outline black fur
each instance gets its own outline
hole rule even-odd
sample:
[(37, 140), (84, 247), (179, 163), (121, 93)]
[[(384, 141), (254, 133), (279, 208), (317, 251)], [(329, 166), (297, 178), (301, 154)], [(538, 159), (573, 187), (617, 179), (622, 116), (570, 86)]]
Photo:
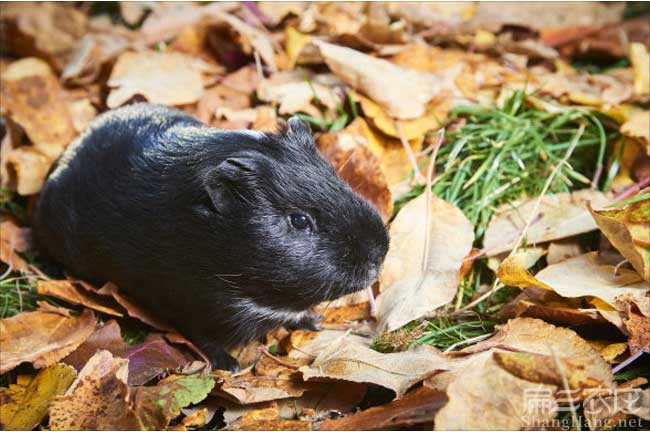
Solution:
[[(279, 325), (315, 326), (310, 315), (293, 322), (250, 309), (251, 302), (270, 309), (301, 312), (318, 303), (363, 289), (376, 279), (388, 247), (388, 234), (376, 210), (341, 181), (329, 163), (319, 156), (307, 126), (293, 117), (282, 134), (254, 134), (244, 131), (225, 131), (209, 128), (181, 111), (149, 104), (136, 104), (101, 115), (68, 149), (43, 188), (34, 216), (35, 234), (40, 245), (74, 275), (99, 284), (110, 280), (174, 325), (212, 358), (218, 368), (233, 368), (237, 364), (223, 349), (258, 338)], [(298, 230), (290, 224), (290, 214), (307, 213), (314, 229)]]

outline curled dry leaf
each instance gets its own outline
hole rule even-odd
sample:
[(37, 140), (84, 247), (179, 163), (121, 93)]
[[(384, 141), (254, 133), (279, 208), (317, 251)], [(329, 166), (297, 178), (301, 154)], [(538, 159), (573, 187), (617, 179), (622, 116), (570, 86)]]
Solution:
[(310, 380), (316, 378), (330, 378), (355, 382), (376, 384), (394, 391), (397, 398), (402, 397), (411, 386), (423, 380), (435, 371), (452, 369), (454, 362), (444, 356), (434, 348), (424, 345), (419, 346), (414, 349), (402, 352), (385, 354), (374, 351), (366, 346), (351, 341), (346, 338), (341, 338), (321, 352), (311, 365), (299, 368), (305, 380)]
[(634, 271), (626, 269), (619, 269), (618, 276), (615, 272), (615, 265), (604, 256), (600, 256), (597, 252), (591, 252), (547, 267), (536, 274), (535, 279), (540, 283), (535, 285), (546, 285), (562, 296), (570, 298), (591, 296), (600, 299), (612, 307), (617, 308), (617, 301), (621, 298), (629, 298), (638, 303), (643, 303), (650, 289), (647, 283)]
[(17, 271), (26, 271), (30, 266), (17, 252), (26, 252), (30, 247), (31, 241), (31, 229), (18, 226), (16, 222), (13, 218), (3, 217), (0, 220), (0, 260), (12, 268)]
[[(650, 281), (650, 197), (627, 205), (623, 208), (611, 210), (594, 210), (590, 207), (591, 213), (602, 232), (623, 256), (631, 263), (634, 268), (646, 281)], [(650, 187), (639, 192), (639, 195), (650, 194)]]
[(216, 11), (215, 15), (221, 20), (229, 25), (240, 37), (240, 43), (244, 52), (249, 55), (256, 51), (269, 68), (274, 73), (278, 68), (276, 62), (273, 42), (271, 34), (263, 31), (246, 23), (233, 15)]
[(107, 84), (112, 88), (106, 102), (109, 108), (115, 108), (125, 103), (135, 96), (140, 95), (144, 97), (150, 102), (173, 106), (189, 104), (197, 102), (204, 93), (203, 74), (212, 71), (208, 64), (198, 59), (174, 52), (157, 52), (149, 51), (135, 52), (129, 51), (120, 55), (113, 69)]
[(454, 298), (459, 284), (458, 277), (463, 260), (471, 250), (474, 237), (472, 225), (458, 208), (431, 194), (429, 205), (425, 193), (406, 204), (400, 211), (390, 227), (391, 241), (380, 280), (382, 292), (378, 298), (378, 319), (380, 331), (392, 331), (411, 321), (432, 313), (435, 309), (448, 303)]
[(398, 427), (406, 428), (418, 424), (431, 422), (435, 413), (445, 404), (446, 398), (444, 393), (424, 387), (420, 387), (408, 393), (400, 399), (383, 405), (377, 406), (361, 411), (350, 416), (336, 419), (326, 420), (320, 425), (319, 430), (389, 430)]
[(183, 408), (191, 404), (200, 402), (206, 397), (214, 385), (214, 379), (208, 375), (171, 376), (160, 382), (156, 386), (138, 387), (131, 387), (126, 384), (128, 377), (128, 360), (113, 357), (109, 351), (98, 351), (88, 362), (80, 372), (77, 378), (64, 396), (55, 400), (50, 409), (50, 426), (52, 430), (140, 430), (165, 429), (172, 419), (178, 416)]
[(49, 405), (54, 398), (65, 393), (76, 377), (76, 370), (64, 364), (56, 364), (40, 370), (37, 375), (29, 380), (25, 385), (12, 384), (7, 388), (0, 388), (0, 399), (2, 403), (0, 407), (0, 426), (5, 430), (31, 430), (38, 426), (48, 413)]
[(40, 280), (37, 284), (37, 292), (42, 295), (51, 296), (65, 301), (71, 304), (78, 305), (82, 305), (100, 312), (115, 316), (122, 317), (123, 315), (119, 310), (119, 306), (110, 298), (105, 297), (92, 292), (87, 291), (69, 280)]
[(328, 133), (318, 138), (318, 149), (324, 157), (330, 161), (340, 177), (350, 185), (353, 190), (373, 204), (381, 216), (384, 222), (388, 222), (392, 214), (393, 208), (393, 199), (380, 165), (379, 159), (372, 153), (363, 140), (357, 140), (356, 137), (343, 132), (336, 135)]
[(650, 110), (640, 111), (633, 114), (620, 128), (621, 133), (629, 137), (639, 140), (641, 144), (645, 145), (646, 153), (650, 156)]
[[(397, 66), (385, 60), (372, 57), (361, 52), (315, 40), (314, 44), (318, 47), (323, 58), (332, 71), (349, 85), (368, 96), (385, 108), (390, 116), (400, 119), (409, 119), (421, 117), (425, 112), (427, 104), (439, 91), (439, 80), (436, 76)], [(405, 82), (409, 82), (407, 86), (403, 86)]]
[(487, 255), (491, 256), (511, 250), (516, 243), (529, 219), (534, 218), (526, 234), (527, 244), (533, 244), (560, 239), (595, 230), (597, 226), (586, 207), (586, 202), (592, 202), (596, 207), (604, 204), (608, 201), (601, 192), (589, 189), (584, 189), (569, 193), (563, 193), (552, 195), (547, 195), (542, 198), (537, 215), (531, 215), (538, 198), (515, 202), (502, 206), (488, 224), (483, 241), (484, 249)]
[(48, 310), (43, 309), (32, 312), (23, 312), (10, 318), (0, 320), (0, 344), (2, 348), (2, 356), (0, 356), (0, 374), (3, 374), (24, 362), (31, 362), (35, 368), (43, 368), (55, 363), (73, 351), (90, 336), (95, 327), (96, 320), (92, 310), (85, 309), (80, 316), (70, 316), (63, 314), (69, 312), (65, 309), (61, 309), (60, 314), (58, 309), (52, 308)]
[[(535, 383), (516, 377), (499, 366), (489, 352), (476, 355), (452, 380), (446, 389), (449, 402), (435, 415), (434, 430), (506, 430), (541, 429), (545, 422), (555, 418), (557, 410), (557, 403), (553, 396), (557, 386)], [(531, 394), (537, 395), (531, 400), (524, 399)]]

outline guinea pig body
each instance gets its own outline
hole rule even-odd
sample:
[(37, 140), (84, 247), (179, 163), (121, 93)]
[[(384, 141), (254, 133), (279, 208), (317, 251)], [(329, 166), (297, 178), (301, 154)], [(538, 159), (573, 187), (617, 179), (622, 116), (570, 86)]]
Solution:
[(309, 130), (299, 119), (291, 118), (283, 134), (269, 134), (246, 131), (223, 131), (207, 127), (181, 111), (150, 104), (135, 104), (100, 115), (66, 150), (44, 186), (34, 213), (34, 230), (38, 244), (73, 275), (99, 284), (110, 281), (172, 324), (209, 356), (216, 368), (236, 369), (237, 363), (225, 349), (260, 337), (279, 325), (313, 328), (315, 318), (306, 311), (313, 305), (365, 288), (376, 279), (388, 247), (388, 234), (376, 210), (340, 179), (329, 163), (318, 155)]

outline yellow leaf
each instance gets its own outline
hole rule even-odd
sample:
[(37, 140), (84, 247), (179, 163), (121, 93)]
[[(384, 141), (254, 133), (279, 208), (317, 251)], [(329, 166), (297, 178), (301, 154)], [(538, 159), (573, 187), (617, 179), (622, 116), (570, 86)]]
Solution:
[(634, 71), (634, 90), (637, 95), (646, 95), (650, 93), (650, 57), (648, 51), (642, 43), (634, 42), (629, 45), (630, 58)]
[(311, 41), (312, 37), (308, 35), (299, 32), (292, 27), (286, 27), (285, 34), (285, 48), (288, 60), (288, 69), (293, 69), (303, 48)]
[(531, 286), (538, 286), (552, 291), (551, 287), (539, 281), (529, 273), (527, 269), (528, 267), (527, 263), (529, 255), (527, 251), (519, 251), (507, 257), (499, 266), (497, 275), (502, 284), (524, 288)]
[(0, 407), (0, 425), (7, 430), (30, 430), (38, 426), (47, 414), (50, 403), (55, 397), (63, 394), (73, 382), (76, 376), (76, 371), (72, 367), (62, 363), (58, 363), (41, 370), (26, 386), (13, 385), (1, 392), (3, 403)]
[[(599, 227), (605, 235), (624, 257), (628, 259), (634, 268), (646, 281), (650, 280), (650, 198), (630, 204), (621, 209), (613, 210), (594, 210), (590, 208), (591, 213)], [(650, 193), (650, 187), (639, 192), (639, 195)]]

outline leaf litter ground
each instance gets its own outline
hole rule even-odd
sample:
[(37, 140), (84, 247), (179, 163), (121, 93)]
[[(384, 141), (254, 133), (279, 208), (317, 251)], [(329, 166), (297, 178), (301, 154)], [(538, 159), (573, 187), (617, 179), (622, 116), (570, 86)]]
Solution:
[[(7, 429), (53, 428), (234, 429), (383, 429), (403, 427), (445, 429), (559, 427), (644, 429), (649, 419), (648, 373), (641, 366), (650, 350), (647, 272), (650, 267), (649, 164), (648, 10), (640, 4), (560, 4), (552, 11), (521, 2), (498, 10), (488, 4), (297, 3), (133, 4), (113, 2), (91, 6), (9, 4), (2, 19), (9, 36), (1, 54), (4, 137), (2, 141), (2, 274), (0, 280), (2, 360), (0, 424)], [(238, 374), (202, 371), (205, 365), (190, 343), (148, 315), (111, 286), (95, 287), (66, 279), (65, 270), (39, 255), (29, 239), (29, 214), (45, 176), (61, 150), (100, 111), (142, 99), (180, 107), (214, 127), (271, 130), (295, 113), (311, 124), (321, 150), (352, 186), (379, 208), (392, 229), (392, 255), (398, 264), (373, 288), (379, 308), (362, 295), (319, 306), (326, 317), (322, 333), (280, 330), (234, 353), (244, 369)], [(474, 238), (440, 248), (461, 224), (466, 217)], [(485, 414), (478, 424), (471, 422), (478, 410)], [(627, 39), (609, 37), (611, 32), (625, 32)], [(113, 413), (103, 421), (97, 410)], [(524, 398), (538, 390), (536, 402)]]

